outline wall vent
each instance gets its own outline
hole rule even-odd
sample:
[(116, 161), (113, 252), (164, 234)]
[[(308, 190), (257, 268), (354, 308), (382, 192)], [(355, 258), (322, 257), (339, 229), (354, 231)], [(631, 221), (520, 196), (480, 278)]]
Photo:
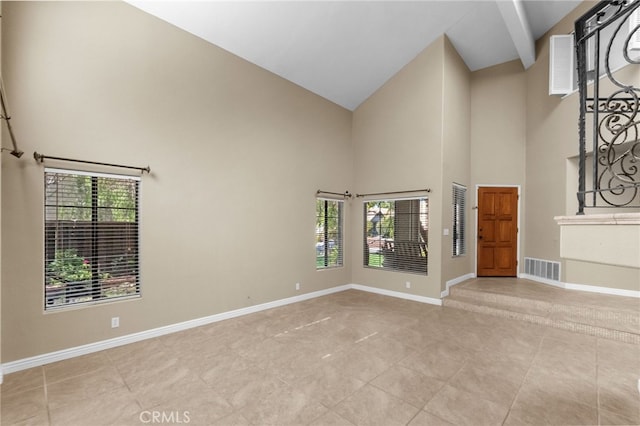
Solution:
[(550, 44), (549, 95), (565, 95), (572, 92), (574, 89), (574, 35), (555, 35), (550, 37)]
[(560, 281), (560, 263), (552, 261), (525, 257), (525, 265), (524, 272), (529, 275), (550, 280), (556, 281)]

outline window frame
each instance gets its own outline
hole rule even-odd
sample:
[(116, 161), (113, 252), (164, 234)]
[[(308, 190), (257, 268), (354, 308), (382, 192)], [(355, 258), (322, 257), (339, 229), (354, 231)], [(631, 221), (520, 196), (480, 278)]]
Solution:
[[(414, 274), (428, 277), (429, 254), (428, 238), (429, 228), (429, 196), (421, 196), (412, 197), (373, 199), (367, 199), (363, 201), (363, 267), (369, 269)], [(377, 260), (372, 262), (372, 254), (377, 256)], [(381, 215), (377, 221), (372, 220), (376, 215)], [(399, 210), (398, 203), (406, 203)], [(379, 231), (374, 223), (380, 223)], [(408, 213), (402, 210), (409, 209)], [(412, 205), (412, 201), (417, 203)], [(385, 214), (384, 209), (388, 209)], [(385, 218), (388, 214), (392, 215)]]
[[(319, 271), (344, 267), (344, 215), (345, 204), (344, 200), (322, 197), (316, 197), (316, 270)], [(337, 217), (330, 217), (337, 221), (336, 231), (337, 233), (335, 240), (329, 237), (333, 235), (330, 230), (326, 225), (329, 221), (329, 203), (336, 203), (337, 211)], [(324, 215), (320, 223), (319, 208), (318, 203), (324, 203), (323, 209)], [(330, 251), (335, 247), (337, 251), (335, 262), (331, 262), (331, 255)], [(334, 247), (330, 244), (326, 244), (327, 240), (334, 242)]]
[(467, 254), (466, 234), (467, 201), (467, 187), (461, 184), (453, 183), (452, 186), (452, 257), (461, 257)]
[[(140, 205), (141, 177), (131, 175), (94, 172), (83, 170), (52, 168), (45, 168), (43, 176), (44, 189), (43, 200), (43, 291), (43, 307), (44, 313), (140, 298), (142, 294), (140, 263)], [(105, 295), (105, 289), (109, 288), (105, 281), (109, 278), (117, 279), (126, 277), (113, 276), (105, 278), (94, 259), (104, 255), (99, 251), (99, 245), (113, 238), (110, 227), (100, 228), (99, 223), (119, 222), (132, 224), (127, 232), (127, 238), (132, 241), (127, 243), (127, 249), (131, 254), (120, 256), (126, 258), (127, 266), (113, 269), (104, 268), (109, 272), (131, 271), (126, 283), (134, 291), (121, 295)], [(89, 178), (91, 204), (89, 207), (80, 203), (62, 204), (57, 197), (65, 194), (65, 190), (55, 189), (56, 202), (49, 203), (47, 192), (49, 183), (48, 179), (53, 176), (85, 177)], [(52, 279), (51, 263), (58, 260), (58, 251), (67, 253), (62, 256), (67, 263), (84, 262), (91, 278), (66, 282), (57, 290), (52, 290), (50, 283)], [(114, 180), (117, 185), (126, 182), (136, 182), (133, 186), (133, 207), (109, 206), (100, 206), (100, 183), (106, 179)], [(64, 248), (64, 237), (56, 235), (62, 223), (75, 221), (91, 230), (90, 238), (82, 238), (82, 242), (90, 246), (89, 258), (79, 255), (77, 246)], [(59, 208), (90, 210), (91, 220), (59, 219)], [(118, 220), (100, 221), (101, 214), (114, 209), (133, 215), (132, 220)], [(89, 289), (74, 294), (67, 284), (77, 284), (91, 282)], [(89, 300), (66, 301), (69, 292), (78, 299), (90, 296)], [(54, 303), (55, 295), (59, 296), (64, 291), (63, 303)], [(55, 219), (48, 219), (49, 209), (54, 209)], [(57, 232), (55, 237), (48, 236), (51, 227)], [(99, 231), (108, 234), (100, 237)], [(55, 256), (48, 256), (49, 251), (53, 252)], [(116, 233), (116, 238), (121, 238)], [(87, 272), (80, 274), (85, 276)]]

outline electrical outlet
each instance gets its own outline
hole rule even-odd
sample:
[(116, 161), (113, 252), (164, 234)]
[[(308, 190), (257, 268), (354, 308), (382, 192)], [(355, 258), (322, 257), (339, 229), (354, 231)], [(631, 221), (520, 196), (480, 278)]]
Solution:
[(300, 283), (296, 283), (295, 285), (295, 289), (298, 290), (300, 290)]
[(118, 328), (119, 326), (119, 317), (112, 317), (111, 320), (111, 328)]
[(449, 230), (450, 229), (447, 228), (443, 229), (443, 234), (444, 236), (448, 236), (449, 234)]
[(406, 281), (405, 286), (408, 289), (412, 288), (411, 287), (411, 283), (410, 281)]

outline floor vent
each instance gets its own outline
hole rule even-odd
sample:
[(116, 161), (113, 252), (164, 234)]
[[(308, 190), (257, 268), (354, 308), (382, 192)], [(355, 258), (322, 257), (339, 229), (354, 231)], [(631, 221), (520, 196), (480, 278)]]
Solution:
[(525, 257), (525, 273), (533, 276), (550, 280), (559, 281), (560, 279), (560, 263), (552, 261)]

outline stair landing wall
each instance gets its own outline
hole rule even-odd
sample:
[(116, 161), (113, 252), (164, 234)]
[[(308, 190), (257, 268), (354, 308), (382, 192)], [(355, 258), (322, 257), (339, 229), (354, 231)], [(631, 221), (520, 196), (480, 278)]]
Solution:
[(563, 263), (563, 274), (562, 281), (568, 283), (632, 291), (640, 293), (640, 213), (616, 213), (612, 214), (584, 215), (580, 216), (561, 216), (554, 218), (561, 228), (560, 239), (560, 253)]

